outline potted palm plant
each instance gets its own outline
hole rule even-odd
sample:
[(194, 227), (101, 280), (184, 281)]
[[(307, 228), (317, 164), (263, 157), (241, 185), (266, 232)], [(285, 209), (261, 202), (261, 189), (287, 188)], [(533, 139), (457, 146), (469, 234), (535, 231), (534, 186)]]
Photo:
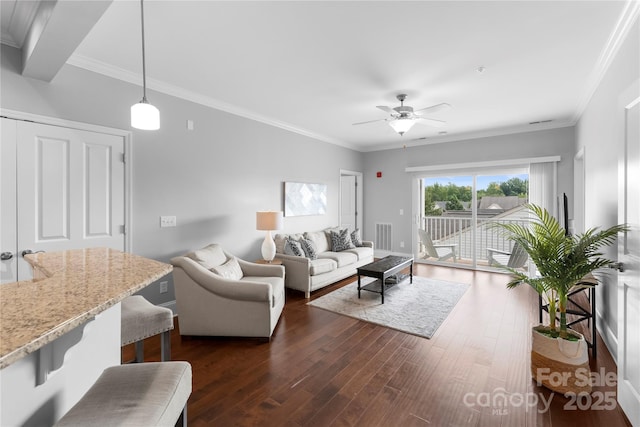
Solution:
[(598, 282), (587, 282), (584, 278), (597, 269), (609, 266), (615, 262), (604, 257), (600, 249), (614, 243), (618, 233), (627, 230), (625, 225), (617, 225), (604, 230), (593, 228), (575, 236), (565, 235), (565, 230), (547, 210), (532, 204), (525, 205), (533, 215), (528, 227), (513, 223), (496, 223), (495, 226), (501, 229), (508, 238), (518, 244), (525, 250), (536, 267), (538, 273), (532, 274), (507, 267), (501, 267), (509, 271), (512, 277), (506, 287), (513, 288), (523, 284), (531, 286), (548, 304), (549, 324), (536, 326), (532, 331), (531, 371), (533, 377), (537, 382), (552, 390), (563, 393), (571, 392), (578, 393), (592, 391), (589, 379), (588, 349), (583, 336), (567, 327), (567, 305), (569, 293), (577, 289), (593, 286)]

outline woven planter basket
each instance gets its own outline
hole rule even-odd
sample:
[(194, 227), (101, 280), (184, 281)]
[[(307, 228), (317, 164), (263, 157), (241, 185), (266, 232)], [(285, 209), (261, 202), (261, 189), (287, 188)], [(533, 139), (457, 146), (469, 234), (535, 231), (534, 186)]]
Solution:
[(588, 355), (588, 347), (583, 335), (571, 330), (571, 334), (579, 337), (579, 341), (570, 341), (562, 339), (549, 337), (537, 331), (537, 327), (532, 329), (531, 373), (533, 378), (540, 384), (553, 391), (561, 393), (590, 393), (592, 389), (591, 383), (588, 379), (590, 371)]

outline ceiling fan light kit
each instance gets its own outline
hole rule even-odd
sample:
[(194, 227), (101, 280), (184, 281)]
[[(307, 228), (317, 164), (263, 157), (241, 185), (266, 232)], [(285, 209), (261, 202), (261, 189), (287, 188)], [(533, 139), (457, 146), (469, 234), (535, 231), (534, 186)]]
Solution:
[[(443, 126), (447, 122), (426, 117), (421, 114), (427, 113), (434, 113), (444, 111), (450, 109), (451, 105), (446, 103), (442, 103), (427, 107), (414, 111), (413, 107), (404, 105), (407, 94), (399, 94), (395, 97), (400, 101), (401, 105), (393, 108), (386, 106), (377, 106), (377, 108), (390, 114), (390, 118), (355, 123), (352, 125), (358, 125), (381, 121), (386, 121), (394, 131), (401, 135), (410, 130), (415, 123), (420, 123), (425, 125), (438, 127)], [(419, 115), (417, 112), (421, 112)]]
[(402, 136), (406, 132), (410, 130), (415, 123), (415, 120), (405, 117), (400, 117), (396, 119), (389, 122), (389, 124), (393, 129), (395, 131)]

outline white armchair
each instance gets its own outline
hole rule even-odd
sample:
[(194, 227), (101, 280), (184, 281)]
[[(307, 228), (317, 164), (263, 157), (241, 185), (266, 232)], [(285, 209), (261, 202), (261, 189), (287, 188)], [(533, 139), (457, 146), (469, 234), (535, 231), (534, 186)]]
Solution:
[(180, 335), (217, 336), (233, 336), (270, 338), (276, 326), (285, 303), (284, 276), (285, 272), (283, 266), (251, 263), (237, 258), (226, 252), (217, 243), (172, 259), (174, 284), (180, 331)]

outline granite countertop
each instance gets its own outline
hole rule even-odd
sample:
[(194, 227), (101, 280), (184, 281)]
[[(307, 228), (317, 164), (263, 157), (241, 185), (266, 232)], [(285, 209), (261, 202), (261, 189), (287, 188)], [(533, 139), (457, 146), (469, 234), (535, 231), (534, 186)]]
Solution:
[(172, 265), (107, 248), (92, 248), (28, 255), (24, 257), (34, 268), (34, 280), (22, 281), (0, 285), (0, 369), (6, 367), (85, 322), (172, 271)]

